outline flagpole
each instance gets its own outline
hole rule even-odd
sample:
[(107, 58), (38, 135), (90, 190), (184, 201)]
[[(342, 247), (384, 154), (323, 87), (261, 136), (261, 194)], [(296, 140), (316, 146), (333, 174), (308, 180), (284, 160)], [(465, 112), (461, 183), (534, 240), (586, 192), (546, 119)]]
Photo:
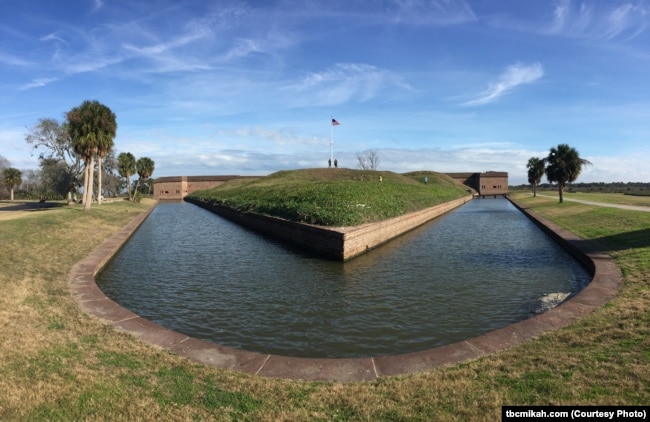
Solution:
[(331, 128), (330, 145), (330, 159), (329, 163), (331, 164), (333, 161), (333, 133), (334, 129), (333, 118), (331, 118), (330, 124)]
[(334, 126), (338, 126), (340, 123), (337, 121), (332, 117), (331, 116), (331, 121), (330, 146), (330, 156), (329, 163), (331, 167), (332, 162), (334, 163), (334, 167), (337, 167), (337, 163), (333, 156), (333, 145), (334, 141), (333, 138)]

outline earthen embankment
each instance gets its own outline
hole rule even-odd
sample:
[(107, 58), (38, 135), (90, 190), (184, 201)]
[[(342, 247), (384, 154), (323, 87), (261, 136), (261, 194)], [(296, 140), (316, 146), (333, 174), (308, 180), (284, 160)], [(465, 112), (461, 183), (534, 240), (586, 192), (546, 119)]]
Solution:
[(310, 250), (332, 259), (346, 261), (364, 253), (428, 222), (472, 200), (472, 196), (467, 196), (429, 208), (382, 221), (351, 227), (326, 227), (294, 222), (271, 216), (245, 212), (239, 212), (230, 208), (202, 201), (189, 197), (185, 200), (209, 210), (240, 224)]

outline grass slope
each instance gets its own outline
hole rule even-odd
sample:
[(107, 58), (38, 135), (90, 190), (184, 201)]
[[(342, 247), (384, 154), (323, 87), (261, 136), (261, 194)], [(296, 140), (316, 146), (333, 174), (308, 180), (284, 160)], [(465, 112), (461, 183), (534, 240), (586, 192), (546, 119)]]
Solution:
[[(209, 190), (195, 192), (190, 196), (197, 200), (229, 207), (242, 212), (254, 212), (283, 218), (292, 221), (327, 226), (351, 226), (383, 220), (440, 204), (467, 195), (466, 188), (444, 175), (432, 172), (410, 176), (387, 172), (344, 169), (308, 169), (304, 170), (282, 171), (257, 179), (234, 180)], [(428, 184), (422, 183), (425, 175), (430, 179)]]

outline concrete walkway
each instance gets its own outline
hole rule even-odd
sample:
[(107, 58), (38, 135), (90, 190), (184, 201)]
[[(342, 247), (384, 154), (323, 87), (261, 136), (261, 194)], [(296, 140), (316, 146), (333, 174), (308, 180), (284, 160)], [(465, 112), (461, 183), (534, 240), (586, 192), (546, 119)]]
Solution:
[(142, 214), (97, 248), (87, 257), (75, 265), (71, 271), (69, 285), (72, 294), (83, 310), (118, 329), (129, 333), (149, 344), (168, 349), (180, 355), (204, 364), (272, 378), (349, 382), (375, 379), (381, 377), (419, 372), (474, 359), (518, 345), (551, 330), (570, 325), (615, 297), (622, 282), (621, 273), (610, 257), (594, 249), (593, 245), (583, 240), (524, 208), (518, 207), (594, 270), (594, 277), (591, 283), (580, 292), (555, 308), (526, 320), (464, 341), (424, 351), (391, 356), (339, 359), (290, 357), (257, 353), (223, 346), (190, 337), (165, 328), (143, 318), (124, 308), (105, 296), (95, 283), (94, 276), (120, 248), (151, 212)]
[[(619, 204), (614, 204), (599, 202), (569, 198), (564, 196), (563, 200), (589, 205), (605, 207), (616, 208), (628, 210), (647, 212), (650, 212), (650, 206), (638, 206)], [(559, 200), (558, 196), (544, 195), (538, 193), (537, 196), (548, 198), (554, 198)]]

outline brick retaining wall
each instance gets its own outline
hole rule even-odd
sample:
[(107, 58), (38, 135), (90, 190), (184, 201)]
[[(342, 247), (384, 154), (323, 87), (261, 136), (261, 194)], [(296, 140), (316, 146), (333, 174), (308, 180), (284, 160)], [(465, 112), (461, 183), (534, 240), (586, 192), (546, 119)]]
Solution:
[(251, 213), (241, 213), (226, 207), (210, 204), (191, 198), (185, 198), (185, 200), (212, 211), (242, 225), (273, 236), (337, 260), (346, 261), (368, 251), (466, 203), (472, 199), (469, 195), (462, 198), (419, 211), (379, 222), (350, 227), (325, 227), (293, 222), (275, 217)]

